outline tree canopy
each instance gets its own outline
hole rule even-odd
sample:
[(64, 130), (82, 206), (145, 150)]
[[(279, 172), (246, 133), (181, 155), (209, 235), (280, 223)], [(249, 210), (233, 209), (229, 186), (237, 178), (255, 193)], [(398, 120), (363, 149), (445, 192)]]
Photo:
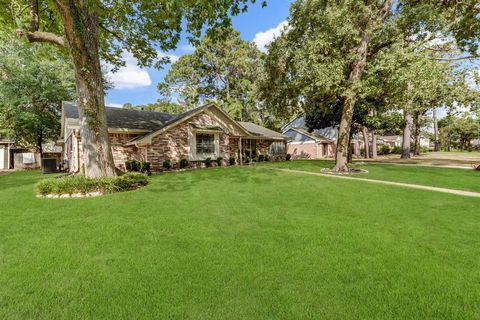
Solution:
[(262, 123), (265, 118), (264, 114), (257, 98), (257, 80), (262, 77), (263, 69), (263, 53), (259, 51), (255, 45), (242, 39), (239, 32), (230, 27), (223, 29), (224, 37), (220, 41), (207, 35), (203, 38), (192, 54), (182, 56), (178, 61), (173, 64), (163, 82), (158, 85), (159, 90), (162, 95), (169, 98), (176, 98), (189, 108), (209, 100), (214, 100), (236, 120), (249, 121)]
[[(0, 37), (0, 125), (4, 135), (15, 140), (20, 146), (42, 152), (42, 143), (48, 141), (54, 141), (60, 136), (60, 124), (61, 102), (67, 100), (72, 100), (75, 96), (73, 68), (70, 62), (62, 55), (38, 45), (30, 46), (18, 40), (7, 37)], [(37, 56), (37, 59), (30, 59), (31, 56)]]

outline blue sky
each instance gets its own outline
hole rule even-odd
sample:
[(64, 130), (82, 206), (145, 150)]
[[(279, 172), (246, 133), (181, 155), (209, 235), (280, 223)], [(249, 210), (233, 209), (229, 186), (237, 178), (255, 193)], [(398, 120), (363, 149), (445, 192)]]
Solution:
[[(129, 102), (135, 105), (150, 103), (155, 101), (160, 97), (156, 89), (157, 84), (161, 81), (168, 71), (170, 65), (166, 65), (161, 71), (153, 68), (142, 69), (137, 66), (135, 60), (127, 53), (124, 58), (125, 58), (127, 65), (117, 73), (109, 75), (110, 79), (114, 83), (115, 88), (109, 91), (106, 98), (107, 105), (114, 106), (120, 106), (125, 103)], [(248, 41), (254, 41), (260, 49), (270, 41), (279, 33), (282, 26), (287, 17), (291, 0), (269, 0), (267, 7), (262, 8), (260, 1), (249, 7), (249, 11), (233, 18), (233, 26), (240, 31), (242, 37)], [(172, 61), (176, 60), (180, 55), (191, 53), (193, 49), (186, 40), (182, 40), (176, 51), (165, 53), (170, 56)]]

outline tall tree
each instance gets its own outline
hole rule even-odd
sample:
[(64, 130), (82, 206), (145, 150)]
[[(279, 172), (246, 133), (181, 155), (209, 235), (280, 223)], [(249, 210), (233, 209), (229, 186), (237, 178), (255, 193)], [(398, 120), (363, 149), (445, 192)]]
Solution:
[[(349, 170), (346, 164), (348, 149), (349, 131), (352, 126), (353, 113), (356, 106), (365, 94), (365, 72), (377, 58), (382, 51), (400, 50), (397, 45), (406, 39), (425, 40), (441, 32), (448, 36), (454, 36), (458, 41), (459, 47), (470, 52), (475, 46), (475, 41), (468, 41), (479, 32), (471, 32), (467, 29), (479, 21), (478, 6), (474, 0), (466, 1), (420, 1), (416, 0), (378, 1), (297, 0), (292, 4), (288, 27), (281, 36), (270, 45), (267, 61), (268, 80), (263, 87), (264, 96), (270, 106), (285, 113), (293, 114), (299, 110), (308, 109), (312, 105), (328, 107), (334, 105), (336, 101), (342, 100), (342, 117), (339, 128), (335, 171)], [(452, 24), (451, 20), (462, 21), (463, 25)], [(413, 94), (416, 90), (411, 86), (410, 90)], [(454, 13), (460, 13), (457, 18)], [(408, 121), (409, 110), (406, 113)]]
[(175, 96), (188, 106), (192, 107), (207, 100), (216, 100), (235, 120), (260, 122), (261, 118), (257, 113), (256, 82), (261, 76), (263, 65), (263, 55), (253, 43), (243, 40), (238, 31), (230, 27), (223, 29), (224, 39), (218, 40), (209, 36), (205, 36), (192, 54), (183, 56), (173, 64), (163, 82), (158, 85), (161, 94), (170, 98)]
[[(56, 52), (39, 45), (30, 46), (14, 38), (0, 37), (0, 126), (3, 130), (5, 135), (15, 140), (17, 144), (25, 148), (34, 149), (42, 155), (43, 151), (43, 142), (51, 140), (55, 141), (60, 136), (60, 124), (61, 102), (67, 100), (72, 100), (75, 95), (75, 86), (73, 72), (73, 67), (68, 59)], [(35, 55), (37, 59), (30, 59)]]
[(289, 109), (287, 113), (296, 113), (295, 109), (327, 109), (340, 102), (341, 116), (339, 124), (335, 171), (348, 171), (347, 163), (353, 116), (356, 102), (361, 98), (363, 74), (368, 60), (373, 60), (375, 55), (396, 38), (390, 38), (391, 10), (394, 0), (376, 1), (361, 1), (351, 0), (343, 1), (297, 0), (291, 7), (288, 29), (270, 45), (266, 66), (269, 76), (263, 87), (264, 97), (272, 108), (280, 110)]
[(70, 54), (74, 67), (81, 129), (80, 129), (85, 167), (85, 174), (90, 177), (116, 175), (107, 129), (104, 99), (104, 89), (100, 62), (101, 58), (118, 68), (124, 64), (121, 57), (123, 50), (129, 50), (142, 66), (159, 65), (169, 58), (160, 58), (156, 48), (165, 51), (174, 49), (179, 41), (181, 32), (184, 26), (191, 40), (199, 37), (206, 26), (221, 27), (230, 25), (230, 17), (247, 10), (247, 4), (256, 0), (182, 1), (171, 0), (157, 1), (144, 1), (64, 0), (29, 0), (27, 9), (22, 0), (2, 0), (0, 23), (9, 27), (13, 25), (17, 28), (17, 33), (32, 42), (44, 42), (58, 46)]

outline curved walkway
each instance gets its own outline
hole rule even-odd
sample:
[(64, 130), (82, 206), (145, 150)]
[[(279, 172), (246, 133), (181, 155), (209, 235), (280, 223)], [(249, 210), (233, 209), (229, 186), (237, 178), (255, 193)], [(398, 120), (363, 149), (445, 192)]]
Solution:
[(447, 193), (456, 195), (472, 197), (476, 197), (480, 198), (480, 193), (478, 192), (465, 191), (454, 189), (442, 188), (423, 185), (403, 183), (397, 182), (387, 181), (362, 178), (358, 178), (342, 175), (336, 175), (320, 173), (312, 172), (298, 170), (275, 168), (267, 168), (273, 170), (300, 174), (317, 176), (328, 177), (339, 179), (359, 181), (381, 184), (397, 186), (415, 189), (419, 189), (438, 192)]

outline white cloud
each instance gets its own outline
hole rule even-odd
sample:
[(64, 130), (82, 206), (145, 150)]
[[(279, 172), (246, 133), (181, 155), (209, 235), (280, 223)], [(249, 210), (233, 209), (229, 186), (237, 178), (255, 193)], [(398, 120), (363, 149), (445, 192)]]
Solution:
[(196, 48), (193, 45), (189, 44), (184, 44), (186, 45), (182, 45), (179, 47), (181, 51), (182, 51), (186, 53), (190, 53), (194, 52)]
[(269, 29), (265, 31), (256, 33), (255, 38), (254, 36), (253, 42), (257, 45), (258, 49), (264, 52), (266, 52), (266, 46), (272, 42), (276, 37), (280, 35), (283, 30), (287, 27), (288, 23), (287, 21), (282, 21), (279, 25), (274, 28)]
[[(113, 73), (114, 72), (109, 71), (107, 75), (108, 79), (114, 84), (114, 89), (132, 89), (142, 87), (149, 87), (152, 83), (149, 73), (145, 70), (140, 68), (137, 63), (137, 61), (130, 52), (123, 52), (122, 57), (126, 63), (125, 67), (120, 68), (117, 72)], [(112, 68), (107, 65), (108, 70)]]

